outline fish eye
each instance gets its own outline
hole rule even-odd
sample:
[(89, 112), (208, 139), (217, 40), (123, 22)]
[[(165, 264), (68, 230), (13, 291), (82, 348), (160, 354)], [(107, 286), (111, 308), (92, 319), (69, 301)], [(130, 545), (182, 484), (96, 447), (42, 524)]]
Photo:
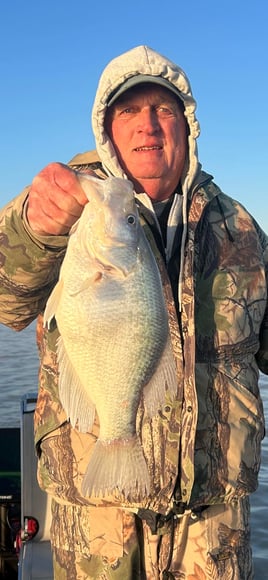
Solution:
[(135, 215), (131, 214), (127, 216), (127, 223), (131, 225), (134, 225), (136, 223), (136, 219)]

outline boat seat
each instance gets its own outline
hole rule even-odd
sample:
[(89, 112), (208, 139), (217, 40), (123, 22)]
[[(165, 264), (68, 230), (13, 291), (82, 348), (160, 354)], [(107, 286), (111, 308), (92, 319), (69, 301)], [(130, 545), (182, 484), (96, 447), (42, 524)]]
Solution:
[(19, 557), (18, 580), (53, 580), (53, 570), (50, 540), (51, 509), (51, 502), (49, 496), (44, 492), (40, 488), (37, 481), (37, 458), (35, 453), (33, 423), (33, 416), (37, 398), (36, 393), (25, 394), (21, 402), (21, 505), (22, 539), (25, 534), (23, 530), (27, 529), (27, 523), (30, 518), (35, 518), (39, 525), (38, 531), (32, 539), (22, 541)]

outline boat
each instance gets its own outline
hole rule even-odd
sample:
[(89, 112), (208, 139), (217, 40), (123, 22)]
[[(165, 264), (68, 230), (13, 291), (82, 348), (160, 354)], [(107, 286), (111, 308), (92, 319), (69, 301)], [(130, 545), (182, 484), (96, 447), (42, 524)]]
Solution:
[(53, 570), (50, 540), (51, 508), (51, 501), (48, 495), (41, 490), (37, 481), (37, 458), (35, 454), (33, 423), (33, 418), (37, 397), (37, 393), (28, 393), (21, 399), (20, 428), (10, 428), (0, 429), (1, 458), (0, 473), (0, 580), (53, 580)]

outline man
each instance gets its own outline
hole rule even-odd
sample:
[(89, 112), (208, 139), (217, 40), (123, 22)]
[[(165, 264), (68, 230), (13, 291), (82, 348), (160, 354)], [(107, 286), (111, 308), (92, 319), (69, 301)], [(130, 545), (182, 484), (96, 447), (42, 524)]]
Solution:
[[(35, 177), (31, 186), (1, 212), (1, 322), (19, 330), (38, 317), (37, 332), (41, 360), (39, 394), (35, 417), (35, 437), (39, 460), (39, 483), (53, 497), (51, 541), (53, 546), (55, 578), (133, 579), (174, 578), (253, 579), (249, 532), (249, 493), (256, 489), (264, 421), (258, 386), (258, 367), (268, 374), (268, 342), (267, 285), (268, 240), (254, 220), (241, 205), (222, 193), (198, 163), (196, 140), (200, 131), (195, 115), (195, 104), (187, 77), (178, 66), (146, 46), (139, 46), (111, 61), (103, 72), (96, 95), (92, 117), (97, 151), (76, 156), (69, 165), (51, 164)], [(145, 416), (141, 400), (137, 425), (150, 475), (152, 492), (146, 500), (134, 503), (117, 497), (91, 498), (82, 496), (81, 483), (98, 431), (97, 421), (92, 433), (81, 434), (70, 426), (58, 395), (56, 351), (57, 328), (43, 329), (42, 315), (48, 296), (56, 283), (70, 228), (79, 217), (87, 201), (74, 170), (93, 172), (100, 177), (111, 175), (132, 179), (143, 226), (159, 265), (168, 312), (173, 347), (178, 370), (178, 397), (152, 420)]]

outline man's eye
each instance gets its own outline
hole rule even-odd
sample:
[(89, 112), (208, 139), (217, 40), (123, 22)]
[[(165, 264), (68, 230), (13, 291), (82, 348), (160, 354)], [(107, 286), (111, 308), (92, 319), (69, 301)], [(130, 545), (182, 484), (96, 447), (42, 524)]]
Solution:
[(158, 113), (164, 115), (173, 115), (174, 113), (170, 108), (170, 107), (163, 105), (162, 105), (157, 108)]
[(131, 107), (127, 107), (125, 108), (120, 111), (120, 115), (125, 114), (130, 114), (134, 112), (134, 109)]

